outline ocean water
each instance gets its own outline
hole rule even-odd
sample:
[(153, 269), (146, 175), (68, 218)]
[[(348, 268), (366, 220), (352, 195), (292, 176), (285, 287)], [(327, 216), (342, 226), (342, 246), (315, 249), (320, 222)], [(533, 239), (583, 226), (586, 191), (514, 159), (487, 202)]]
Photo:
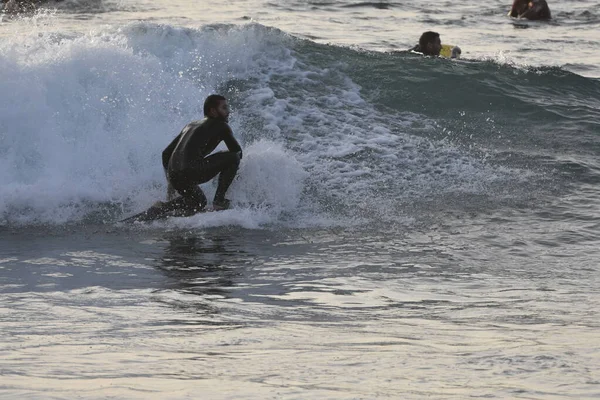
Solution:
[[(517, 21), (506, 17), (510, 4), (457, 2), (259, 1), (202, 2), (63, 0), (23, 14), (1, 13), (0, 18), (0, 398), (318, 399), (585, 399), (600, 398), (600, 265), (600, 47), (600, 1), (551, 1), (552, 22)], [(166, 187), (159, 154), (187, 122), (200, 117), (203, 100), (210, 93), (224, 93), (232, 105), (231, 125), (245, 151), (238, 177), (228, 192), (235, 209), (148, 224), (124, 224), (117, 222), (165, 197)], [(440, 32), (442, 41), (462, 47), (461, 60), (433, 59), (406, 52), (426, 29)], [(210, 182), (202, 187), (211, 197), (216, 187)]]

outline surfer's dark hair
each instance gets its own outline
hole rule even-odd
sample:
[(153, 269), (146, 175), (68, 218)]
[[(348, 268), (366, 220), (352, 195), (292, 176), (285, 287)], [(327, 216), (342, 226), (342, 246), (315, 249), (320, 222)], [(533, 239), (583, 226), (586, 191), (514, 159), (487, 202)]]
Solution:
[(422, 52), (426, 52), (427, 50), (427, 46), (429, 43), (433, 43), (436, 38), (439, 38), (439, 33), (431, 31), (427, 31), (422, 34), (419, 40), (419, 45), (421, 53)]
[(220, 102), (222, 101), (226, 101), (226, 98), (223, 96), (215, 94), (212, 94), (207, 97), (204, 103), (203, 109), (205, 117), (206, 115), (207, 117), (209, 113), (211, 109), (212, 108), (216, 108), (218, 107)]

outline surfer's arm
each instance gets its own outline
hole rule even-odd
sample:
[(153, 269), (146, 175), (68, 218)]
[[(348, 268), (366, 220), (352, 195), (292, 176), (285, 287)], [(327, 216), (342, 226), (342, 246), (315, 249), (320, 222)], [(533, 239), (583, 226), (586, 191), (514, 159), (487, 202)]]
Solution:
[(231, 128), (227, 125), (224, 131), (223, 138), (224, 141), (229, 151), (239, 153), (240, 159), (242, 158), (242, 151), (241, 147), (233, 135)]
[(173, 152), (179, 141), (181, 137), (182, 133), (180, 133), (167, 147), (162, 153), (162, 161), (163, 167), (165, 171), (168, 169), (169, 162)]

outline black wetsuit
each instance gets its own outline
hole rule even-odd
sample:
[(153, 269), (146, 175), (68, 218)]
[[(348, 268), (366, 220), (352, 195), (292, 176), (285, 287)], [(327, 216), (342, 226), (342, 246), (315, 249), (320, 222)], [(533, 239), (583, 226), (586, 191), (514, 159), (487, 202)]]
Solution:
[[(206, 118), (200, 121), (194, 121), (185, 126), (181, 132), (162, 153), (162, 162), (167, 174), (167, 178), (172, 187), (183, 197), (169, 202), (173, 209), (183, 207), (191, 211), (200, 211), (207, 205), (206, 197), (198, 185), (207, 182), (219, 174), (218, 187), (214, 199), (214, 204), (226, 204), (225, 195), (235, 176), (242, 156), (242, 151), (229, 126), (224, 120), (216, 118)], [(225, 142), (229, 151), (216, 153), (208, 156), (217, 146), (221, 141)]]
[(416, 52), (420, 53), (423, 53), (419, 44), (418, 44), (413, 47), (407, 50), (410, 51)]

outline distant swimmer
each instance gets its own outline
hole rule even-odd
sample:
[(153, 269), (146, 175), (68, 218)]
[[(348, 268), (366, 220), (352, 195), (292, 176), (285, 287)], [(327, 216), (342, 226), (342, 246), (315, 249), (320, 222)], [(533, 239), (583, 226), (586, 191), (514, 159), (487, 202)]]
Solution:
[(461, 50), (458, 46), (446, 45), (442, 45), (439, 33), (430, 31), (427, 31), (422, 34), (417, 45), (409, 50), (418, 52), (428, 56), (440, 56), (450, 58), (460, 58)]
[(514, 0), (512, 7), (508, 15), (515, 18), (525, 18), (531, 20), (547, 20), (551, 19), (551, 13), (546, 0)]
[[(191, 214), (204, 210), (207, 204), (206, 197), (198, 185), (209, 181), (218, 175), (218, 185), (213, 202), (213, 209), (220, 210), (229, 208), (231, 202), (224, 197), (236, 174), (242, 157), (242, 150), (228, 124), (229, 108), (226, 98), (219, 95), (209, 95), (204, 102), (204, 120), (190, 122), (162, 153), (162, 162), (166, 173), (169, 186), (182, 196), (180, 199), (170, 200), (168, 208), (179, 208), (183, 207)], [(223, 140), (229, 151), (219, 152), (211, 154)]]
[(441, 51), (442, 47), (440, 36), (438, 32), (427, 31), (422, 34), (417, 45), (410, 50), (421, 53), (425, 55), (432, 56), (439, 56)]

